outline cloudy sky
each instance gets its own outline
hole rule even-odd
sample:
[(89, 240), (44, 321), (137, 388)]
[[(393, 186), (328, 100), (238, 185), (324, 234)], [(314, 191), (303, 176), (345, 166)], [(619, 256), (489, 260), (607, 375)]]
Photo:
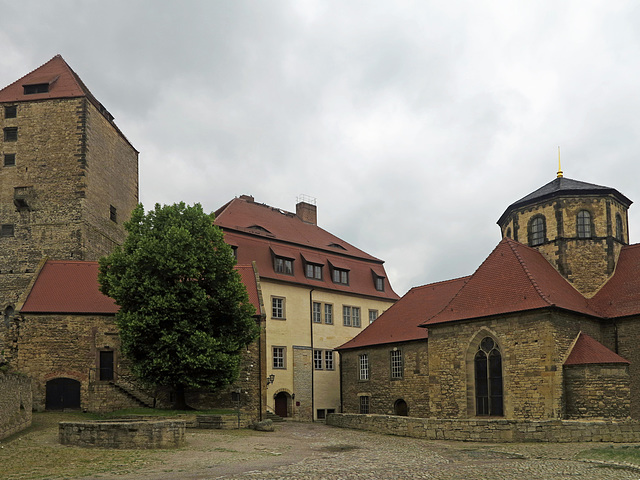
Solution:
[[(319, 225), (384, 261), (394, 290), (403, 295), (409, 287), (471, 274), (501, 239), (496, 221), (508, 205), (555, 178), (559, 145), (565, 177), (614, 187), (633, 200), (640, 200), (640, 27), (640, 8), (635, 1), (385, 1), (317, 0), (263, 1), (55, 0), (0, 0), (0, 89), (60, 53), (107, 109), (140, 153), (140, 196), (147, 209), (155, 203), (199, 202), (210, 212), (240, 194), (251, 194), (259, 202), (295, 212), (296, 198), (303, 193), (317, 199)], [(640, 233), (640, 213), (630, 209), (631, 241)]]

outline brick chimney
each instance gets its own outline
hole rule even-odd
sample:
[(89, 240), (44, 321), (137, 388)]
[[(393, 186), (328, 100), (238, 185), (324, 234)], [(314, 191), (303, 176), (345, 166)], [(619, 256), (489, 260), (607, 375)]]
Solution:
[(305, 195), (301, 195), (298, 199), (298, 203), (296, 205), (296, 214), (303, 222), (315, 225), (317, 225), (317, 208), (315, 204), (315, 199), (311, 197)]

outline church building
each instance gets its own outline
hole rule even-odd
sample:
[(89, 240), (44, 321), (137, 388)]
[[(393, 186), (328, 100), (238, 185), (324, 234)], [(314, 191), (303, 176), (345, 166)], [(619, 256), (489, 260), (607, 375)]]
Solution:
[(503, 239), (471, 276), (414, 288), (362, 333), (338, 348), (342, 358), (343, 412), (406, 415), (419, 417), (471, 419), (492, 417), (521, 420), (622, 418), (640, 418), (640, 355), (637, 344), (640, 339), (640, 245), (629, 245), (627, 211), (632, 201), (613, 188), (567, 179), (559, 171), (557, 178), (509, 206), (498, 220)]

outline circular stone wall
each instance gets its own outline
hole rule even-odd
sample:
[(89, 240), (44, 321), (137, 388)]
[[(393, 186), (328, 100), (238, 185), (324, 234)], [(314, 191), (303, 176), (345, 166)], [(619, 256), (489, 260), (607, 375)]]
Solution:
[(120, 449), (160, 449), (182, 447), (185, 443), (185, 428), (186, 424), (184, 420), (137, 420), (119, 419), (101, 421), (59, 422), (59, 440), (61, 444), (85, 447), (96, 447)]

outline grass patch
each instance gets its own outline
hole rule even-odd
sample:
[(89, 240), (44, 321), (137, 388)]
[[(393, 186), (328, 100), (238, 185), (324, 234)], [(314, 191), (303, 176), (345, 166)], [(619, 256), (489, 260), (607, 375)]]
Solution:
[(584, 459), (601, 460), (605, 461), (622, 462), (640, 465), (640, 445), (635, 445), (631, 446), (611, 446), (600, 448), (595, 448), (578, 453), (578, 457)]

